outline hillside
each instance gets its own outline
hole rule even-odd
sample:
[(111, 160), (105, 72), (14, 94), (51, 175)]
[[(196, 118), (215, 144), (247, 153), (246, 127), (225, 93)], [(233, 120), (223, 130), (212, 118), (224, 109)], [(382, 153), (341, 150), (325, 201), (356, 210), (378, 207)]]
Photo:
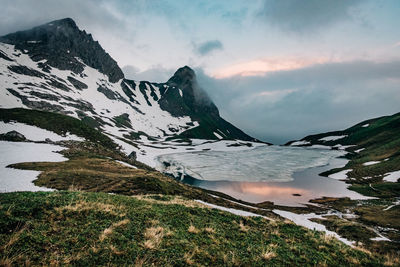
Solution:
[[(0, 190), (0, 265), (144, 265), (171, 266), (196, 265), (259, 266), (316, 265), (341, 266), (364, 265), (368, 266), (395, 265), (399, 263), (398, 250), (400, 237), (399, 208), (400, 184), (395, 177), (400, 169), (399, 129), (400, 114), (367, 121), (345, 130), (306, 137), (289, 145), (322, 147), (330, 149), (347, 149), (349, 161), (345, 167), (327, 172), (327, 176), (340, 174), (357, 192), (379, 199), (355, 200), (330, 197), (313, 200), (302, 207), (275, 206), (273, 202), (250, 203), (219, 192), (190, 186), (173, 177), (157, 171), (158, 164), (170, 164), (156, 159), (160, 154), (210, 151), (230, 152), (251, 149), (268, 145), (251, 137), (221, 117), (218, 109), (198, 82), (194, 71), (188, 66), (180, 67), (165, 84), (125, 79), (120, 67), (92, 36), (79, 28), (73, 20), (69, 18), (55, 21), (24, 31), (8, 34), (0, 38), (0, 145), (2, 150)], [(54, 190), (54, 192), (14, 192), (29, 190)]]
[(383, 265), (384, 259), (349, 247), (334, 239), (325, 237), (319, 232), (307, 230), (291, 223), (264, 219), (260, 217), (244, 217), (209, 208), (199, 202), (172, 196), (153, 195), (132, 197), (108, 195), (103, 193), (64, 192), (44, 193), (28, 193), (18, 193), (0, 194), (0, 252), (3, 256), (0, 260), (1, 265), (23, 265), (28, 263), (34, 265), (89, 265), (182, 266), (186, 265), (241, 266), (245, 265), (258, 266), (314, 265), (345, 266), (355, 265), (374, 266)]
[(299, 146), (311, 146), (332, 149), (344, 149), (349, 152), (346, 157), (350, 160), (343, 168), (335, 169), (323, 174), (326, 175), (331, 175), (340, 174), (336, 176), (353, 185), (349, 188), (370, 196), (389, 197), (400, 196), (400, 184), (398, 180), (400, 177), (400, 112), (394, 115), (381, 117), (364, 121), (344, 130), (318, 134), (305, 137), (298, 141), (291, 141), (286, 145)]
[(163, 147), (163, 142), (167, 140), (192, 138), (212, 140), (234, 140), (257, 141), (220, 117), (218, 109), (198, 83), (194, 71), (186, 66), (179, 69), (166, 83), (154, 83), (146, 81), (136, 81), (125, 79), (119, 66), (92, 36), (79, 28), (71, 18), (54, 21), (25, 31), (13, 33), (0, 37), (0, 83), (2, 87), (0, 91), (0, 109), (21, 108), (53, 112), (70, 116), (78, 119), (108, 135), (115, 142), (122, 146), (128, 155), (133, 151), (140, 157), (146, 157), (148, 145)]

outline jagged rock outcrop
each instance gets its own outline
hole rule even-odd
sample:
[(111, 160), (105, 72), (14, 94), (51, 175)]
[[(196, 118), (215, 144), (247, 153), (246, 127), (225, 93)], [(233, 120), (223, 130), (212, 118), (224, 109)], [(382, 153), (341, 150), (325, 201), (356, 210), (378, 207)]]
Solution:
[(225, 139), (256, 140), (220, 117), (218, 109), (198, 83), (195, 72), (188, 66), (180, 68), (166, 83), (154, 83), (147, 81), (135, 81), (126, 79), (118, 65), (90, 35), (79, 29), (71, 18), (58, 20), (27, 30), (9, 34), (0, 38), (0, 80), (4, 88), (0, 92), (0, 108), (18, 107), (35, 109), (61, 113), (80, 119), (89, 125), (119, 138), (134, 141), (141, 140), (144, 136), (152, 141), (176, 138)]
[(0, 42), (15, 45), (16, 48), (30, 55), (33, 60), (37, 62), (43, 60), (48, 61), (40, 67), (48, 73), (49, 67), (54, 67), (63, 70), (70, 70), (79, 75), (83, 70), (83, 63), (98, 70), (109, 77), (109, 82), (117, 82), (124, 77), (123, 72), (109, 54), (105, 52), (98, 42), (93, 40), (92, 35), (80, 30), (71, 18), (67, 18), (55, 21), (24, 31), (13, 33), (0, 37)]
[(22, 134), (16, 131), (9, 131), (9, 132), (2, 134), (0, 134), (0, 140), (8, 141), (19, 142), (25, 141), (27, 140), (25, 136)]

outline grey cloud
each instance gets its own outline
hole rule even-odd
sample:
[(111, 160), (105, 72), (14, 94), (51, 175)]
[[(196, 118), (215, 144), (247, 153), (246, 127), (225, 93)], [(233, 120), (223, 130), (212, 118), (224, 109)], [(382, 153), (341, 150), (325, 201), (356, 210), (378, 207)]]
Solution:
[(296, 33), (305, 33), (316, 32), (327, 28), (327, 27), (344, 20), (348, 20), (352, 19), (352, 9), (362, 2), (359, 0), (338, 0), (334, 1), (312, 0), (303, 1), (293, 0), (281, 0), (277, 1), (273, 0), (264, 0), (264, 4), (262, 10), (258, 13), (267, 20), (267, 22), (285, 31)]
[(166, 82), (173, 74), (176, 70), (172, 69), (168, 69), (161, 66), (160, 65), (154, 66), (146, 70), (142, 71), (141, 71), (137, 68), (131, 65), (127, 65), (122, 68), (126, 78), (134, 80), (146, 81), (159, 82)]
[(197, 44), (199, 45), (195, 45), (195, 50), (198, 54), (203, 56), (208, 54), (216, 50), (222, 50), (223, 48), (223, 44), (218, 40), (212, 40)]
[(54, 0), (29, 1), (23, 0), (3, 0), (0, 12), (0, 35), (1, 35), (20, 30), (24, 30), (50, 21), (68, 17), (70, 17), (74, 19), (80, 27), (90, 31), (101, 28), (120, 32), (124, 30), (121, 26), (121, 19), (111, 13), (106, 6), (102, 4), (104, 2), (91, 0), (86, 1), (72, 0), (68, 1)]
[(262, 140), (277, 143), (284, 143), (290, 140), (297, 139), (309, 134), (342, 129), (369, 118), (400, 112), (400, 60), (390, 62), (378, 63), (367, 61), (359, 61), (340, 63), (323, 64), (297, 70), (276, 72), (260, 77), (234, 77), (223, 79), (214, 79), (204, 74), (201, 70), (197, 70), (199, 82), (220, 109), (222, 114), (225, 118), (250, 134)]

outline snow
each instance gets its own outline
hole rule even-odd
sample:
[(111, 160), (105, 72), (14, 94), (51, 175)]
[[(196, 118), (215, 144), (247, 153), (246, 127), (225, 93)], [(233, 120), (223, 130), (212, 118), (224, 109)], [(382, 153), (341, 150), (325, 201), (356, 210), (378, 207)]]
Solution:
[(372, 241), (391, 241), (391, 240), (383, 236), (377, 236), (379, 237), (371, 238), (369, 239)]
[(16, 131), (24, 135), (28, 140), (35, 141), (43, 141), (47, 138), (51, 139), (53, 141), (76, 140), (74, 141), (83, 141), (85, 139), (72, 134), (67, 134), (66, 136), (62, 136), (55, 133), (38, 127), (25, 124), (16, 122), (12, 122), (6, 123), (0, 120), (0, 134), (6, 133), (10, 131)]
[(215, 132), (212, 133), (219, 139), (223, 139), (223, 137), (217, 133)]
[(383, 211), (386, 211), (394, 207), (395, 206), (400, 205), (400, 198), (396, 201), (392, 203), (394, 204), (387, 207), (388, 208), (383, 209)]
[(0, 192), (27, 191), (49, 191), (50, 189), (35, 186), (31, 181), (35, 180), (40, 173), (39, 171), (21, 170), (5, 167), (11, 164), (23, 162), (36, 162), (45, 161), (58, 162), (68, 160), (60, 154), (55, 152), (62, 150), (66, 148), (60, 146), (47, 144), (40, 144), (24, 142), (16, 142), (0, 141), (0, 165)]
[(245, 211), (231, 208), (228, 208), (209, 203), (199, 200), (195, 200), (195, 201), (207, 206), (211, 207), (211, 208), (220, 210), (228, 212), (236, 215), (248, 217), (260, 217), (268, 219), (267, 217), (257, 214), (250, 212)]
[(181, 97), (183, 97), (183, 93), (181, 89), (179, 89), (179, 93)]
[(305, 140), (301, 141), (297, 141), (290, 144), (292, 146), (299, 146), (306, 145), (310, 144), (310, 142)]
[(364, 150), (365, 150), (365, 148), (362, 148), (358, 149), (353, 152), (358, 153), (359, 153)]
[(366, 162), (361, 165), (368, 166), (373, 165), (381, 162), (379, 161), (368, 161), (370, 162)]
[(328, 177), (331, 178), (339, 180), (347, 179), (348, 177), (347, 178), (347, 173), (351, 172), (353, 170), (351, 169), (346, 169), (348, 170), (343, 170), (339, 172), (329, 175)]
[(137, 169), (137, 167), (122, 161), (117, 160), (115, 161), (125, 166), (132, 168)]
[(335, 148), (336, 148), (340, 150), (344, 150), (350, 147), (356, 146), (354, 145), (349, 145), (345, 146), (338, 144), (334, 146), (332, 147)]
[(361, 127), (365, 128), (369, 126), (369, 124), (365, 124), (361, 126)]
[(274, 209), (273, 212), (287, 219), (288, 219), (296, 224), (312, 230), (322, 231), (326, 233), (328, 235), (333, 236), (344, 243), (350, 246), (351, 246), (355, 243), (338, 235), (337, 233), (327, 230), (325, 226), (321, 224), (319, 224), (315, 222), (309, 220), (313, 218), (324, 219), (321, 215), (316, 215), (315, 213), (305, 214), (296, 214), (291, 212), (280, 210)]
[[(88, 117), (99, 117), (108, 124), (104, 129), (108, 133), (121, 137), (123, 133), (119, 132), (119, 128), (111, 118), (125, 113), (128, 114), (132, 126), (132, 130), (136, 132), (142, 131), (154, 137), (166, 138), (166, 134), (178, 134), (186, 130), (196, 127), (198, 123), (193, 126), (188, 126), (188, 123), (194, 123), (189, 116), (179, 117), (175, 117), (160, 108), (158, 102), (154, 100), (150, 94), (153, 90), (159, 99), (161, 96), (158, 86), (146, 84), (146, 90), (143, 94), (139, 89), (139, 82), (135, 82), (135, 86), (131, 87), (127, 84), (124, 84), (136, 94), (135, 103), (130, 102), (123, 90), (121, 84), (122, 80), (115, 83), (110, 83), (107, 76), (101, 73), (95, 69), (85, 65), (82, 76), (73, 74), (70, 70), (60, 70), (56, 68), (52, 68), (50, 74), (43, 71), (37, 66), (38, 62), (33, 61), (28, 54), (22, 54), (18, 57), (13, 54), (20, 52), (12, 45), (0, 43), (0, 49), (14, 61), (10, 62), (0, 58), (0, 79), (0, 83), (18, 92), (22, 97), (26, 97), (30, 101), (40, 101), (44, 99), (30, 94), (33, 91), (59, 98), (60, 101), (45, 99), (48, 104), (60, 106), (66, 111), (72, 112), (68, 115), (78, 118), (78, 109), (75, 104), (83, 105), (93, 108), (93, 112), (85, 112)], [(28, 108), (21, 101), (6, 90), (0, 90), (0, 107), (5, 108), (12, 108), (19, 107)], [(7, 68), (13, 65), (22, 65), (39, 72), (44, 76), (44, 78), (14, 73)], [(79, 81), (86, 84), (89, 88), (82, 90), (76, 90), (68, 80), (69, 76), (73, 77)], [(105, 87), (114, 92), (118, 100), (109, 99), (102, 93), (97, 90), (99, 86)], [(57, 81), (72, 89), (68, 91), (63, 91), (58, 88), (51, 85), (50, 81), (56, 75)], [(139, 109), (144, 115), (137, 112), (133, 107)], [(79, 58), (75, 58), (82, 63), (84, 63)], [(147, 97), (150, 104), (147, 103), (146, 98)]]
[(323, 142), (329, 141), (333, 141), (341, 139), (347, 137), (347, 135), (342, 135), (338, 136), (329, 136), (322, 138), (318, 139), (321, 141), (325, 141)]
[(398, 179), (400, 179), (400, 170), (398, 171), (390, 172), (385, 174), (383, 180), (383, 181), (390, 182), (397, 182)]

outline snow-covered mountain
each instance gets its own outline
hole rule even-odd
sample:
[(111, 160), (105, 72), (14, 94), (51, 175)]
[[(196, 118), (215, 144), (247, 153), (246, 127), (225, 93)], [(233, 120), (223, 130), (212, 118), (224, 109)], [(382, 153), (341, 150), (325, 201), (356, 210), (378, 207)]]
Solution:
[(120, 140), (131, 142), (148, 140), (153, 141), (163, 141), (175, 138), (191, 138), (215, 140), (226, 139), (236, 139), (250, 141), (257, 141), (219, 116), (219, 110), (198, 84), (193, 70), (186, 66), (177, 70), (175, 74), (165, 83), (154, 83), (146, 81), (137, 81), (125, 79), (122, 71), (118, 65), (91, 35), (79, 29), (72, 19), (68, 18), (48, 23), (28, 30), (9, 34), (0, 38), (0, 108), (11, 108), (20, 107), (61, 113), (78, 118)]

